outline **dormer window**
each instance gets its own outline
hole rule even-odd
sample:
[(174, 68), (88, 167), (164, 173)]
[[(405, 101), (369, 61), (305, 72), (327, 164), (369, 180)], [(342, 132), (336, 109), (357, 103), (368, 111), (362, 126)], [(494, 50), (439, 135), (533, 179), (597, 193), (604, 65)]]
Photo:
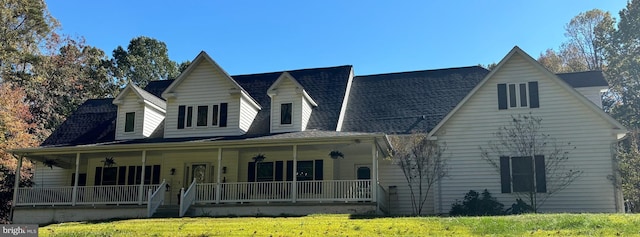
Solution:
[(526, 83), (511, 83), (507, 84), (505, 83), (497, 85), (498, 95), (498, 105), (500, 110), (510, 109), (517, 108), (539, 108), (538, 87), (538, 82), (528, 82)]
[[(178, 114), (177, 129), (192, 128), (195, 122), (196, 127), (227, 127), (227, 115), (228, 103), (221, 103), (219, 104), (215, 104), (210, 106), (206, 105), (192, 106), (182, 105), (178, 106)], [(194, 107), (195, 109), (195, 117), (194, 114)], [(212, 114), (210, 119), (209, 114)]]
[(127, 112), (125, 115), (125, 125), (124, 132), (134, 132), (135, 118), (135, 112)]
[(281, 124), (291, 124), (292, 122), (292, 103), (285, 103), (281, 104)]
[(198, 106), (197, 109), (197, 126), (201, 127), (202, 126), (207, 126), (208, 122), (208, 117), (209, 107), (207, 106)]

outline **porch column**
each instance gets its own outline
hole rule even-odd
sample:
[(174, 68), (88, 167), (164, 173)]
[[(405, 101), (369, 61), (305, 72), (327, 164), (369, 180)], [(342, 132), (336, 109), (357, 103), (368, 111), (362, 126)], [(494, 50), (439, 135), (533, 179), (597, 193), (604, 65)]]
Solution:
[(75, 206), (77, 201), (77, 191), (78, 187), (79, 171), (80, 157), (80, 153), (76, 153), (75, 170), (75, 175), (74, 173), (75, 178), (74, 181), (74, 185), (72, 193), (72, 206)]
[(144, 186), (146, 160), (146, 150), (143, 150), (142, 153), (142, 161), (141, 178), (139, 186), (138, 197), (138, 205), (142, 205), (143, 202)]
[(296, 203), (297, 199), (297, 145), (293, 145), (293, 175), (292, 193), (291, 195), (293, 204), (294, 203)]
[(216, 191), (215, 189), (216, 204), (218, 204), (220, 203), (221, 193), (221, 175), (222, 167), (221, 163), (222, 155), (222, 148), (219, 148), (218, 153), (218, 159), (217, 172)]
[[(23, 156), (19, 156), (15, 174), (13, 198), (12, 205), (12, 210), (13, 211), (13, 208), (15, 208), (17, 201), (17, 195), (21, 177), (21, 171), (23, 159)], [(12, 212), (10, 213), (12, 214), (14, 212)]]
[(377, 165), (378, 157), (378, 151), (376, 143), (376, 141), (374, 138), (372, 145), (372, 164), (371, 185), (371, 198), (373, 202), (377, 202), (376, 196), (377, 198), (378, 181), (377, 177), (378, 169)]

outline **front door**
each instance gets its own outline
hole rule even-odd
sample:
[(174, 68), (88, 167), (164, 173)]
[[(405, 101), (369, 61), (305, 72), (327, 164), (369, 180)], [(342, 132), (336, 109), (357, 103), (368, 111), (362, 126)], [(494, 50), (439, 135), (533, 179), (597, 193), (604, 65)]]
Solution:
[(205, 163), (192, 163), (188, 169), (189, 174), (188, 176), (189, 178), (186, 183), (190, 183), (195, 179), (197, 183), (204, 183), (209, 182), (209, 165)]

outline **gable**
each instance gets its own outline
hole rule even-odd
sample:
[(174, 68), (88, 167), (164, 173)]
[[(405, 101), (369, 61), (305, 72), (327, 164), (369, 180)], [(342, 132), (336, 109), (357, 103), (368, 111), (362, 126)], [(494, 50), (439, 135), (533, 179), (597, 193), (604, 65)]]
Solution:
[[(607, 128), (620, 139), (626, 132), (624, 127), (558, 77), (548, 71), (518, 47), (514, 47), (512, 51), (499, 63), (497, 67), (482, 80), (429, 134), (433, 136), (442, 133), (446, 133), (446, 124), (455, 118), (460, 119), (466, 116), (486, 122), (490, 122), (490, 118), (495, 115), (503, 119), (509, 119), (510, 115), (530, 113), (545, 117), (569, 120), (579, 118), (599, 121), (589, 125)], [(499, 100), (503, 99), (498, 97), (499, 89), (498, 84), (519, 84), (537, 81), (539, 98), (539, 108), (499, 108)]]

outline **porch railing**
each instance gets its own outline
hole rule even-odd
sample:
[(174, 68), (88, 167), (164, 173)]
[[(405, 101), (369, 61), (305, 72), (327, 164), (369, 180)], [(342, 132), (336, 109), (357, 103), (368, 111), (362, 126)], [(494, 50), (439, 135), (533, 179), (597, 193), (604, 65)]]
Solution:
[(197, 189), (198, 187), (195, 179), (194, 179), (188, 189), (185, 191), (183, 187), (181, 190), (180, 201), (179, 216), (182, 217), (184, 216), (191, 205), (195, 202), (196, 198)]
[[(104, 185), (102, 186), (77, 186), (76, 201), (75, 205), (117, 204), (115, 205), (126, 204), (138, 204), (138, 194), (140, 190), (139, 185)], [(45, 205), (51, 206), (54, 205), (74, 205), (73, 200), (73, 186), (66, 186), (64, 187), (34, 187), (18, 188), (17, 195), (16, 206)], [(160, 185), (144, 185), (142, 190), (157, 190)], [(143, 191), (143, 200), (147, 200), (148, 193)]]
[(163, 181), (155, 191), (151, 189), (148, 189), (148, 193), (147, 212), (147, 217), (151, 217), (156, 211), (158, 207), (164, 203), (164, 201), (165, 197), (164, 192), (166, 189), (166, 182), (164, 179)]
[(383, 214), (387, 214), (389, 213), (388, 206), (388, 193), (386, 189), (382, 186), (379, 184), (378, 183), (377, 195), (378, 196), (376, 196), (378, 200), (376, 202), (378, 207), (378, 211), (382, 213)]
[[(297, 192), (295, 195), (295, 201), (372, 201), (372, 188), (370, 180), (328, 180), (324, 181), (297, 181)], [(220, 184), (221, 191), (219, 203), (254, 202), (288, 202), (294, 200), (294, 195), (292, 187), (294, 183), (293, 181), (273, 181), (275, 182), (225, 183)], [(216, 202), (216, 193), (215, 189), (217, 184), (213, 183), (197, 184), (195, 203), (212, 203)]]

